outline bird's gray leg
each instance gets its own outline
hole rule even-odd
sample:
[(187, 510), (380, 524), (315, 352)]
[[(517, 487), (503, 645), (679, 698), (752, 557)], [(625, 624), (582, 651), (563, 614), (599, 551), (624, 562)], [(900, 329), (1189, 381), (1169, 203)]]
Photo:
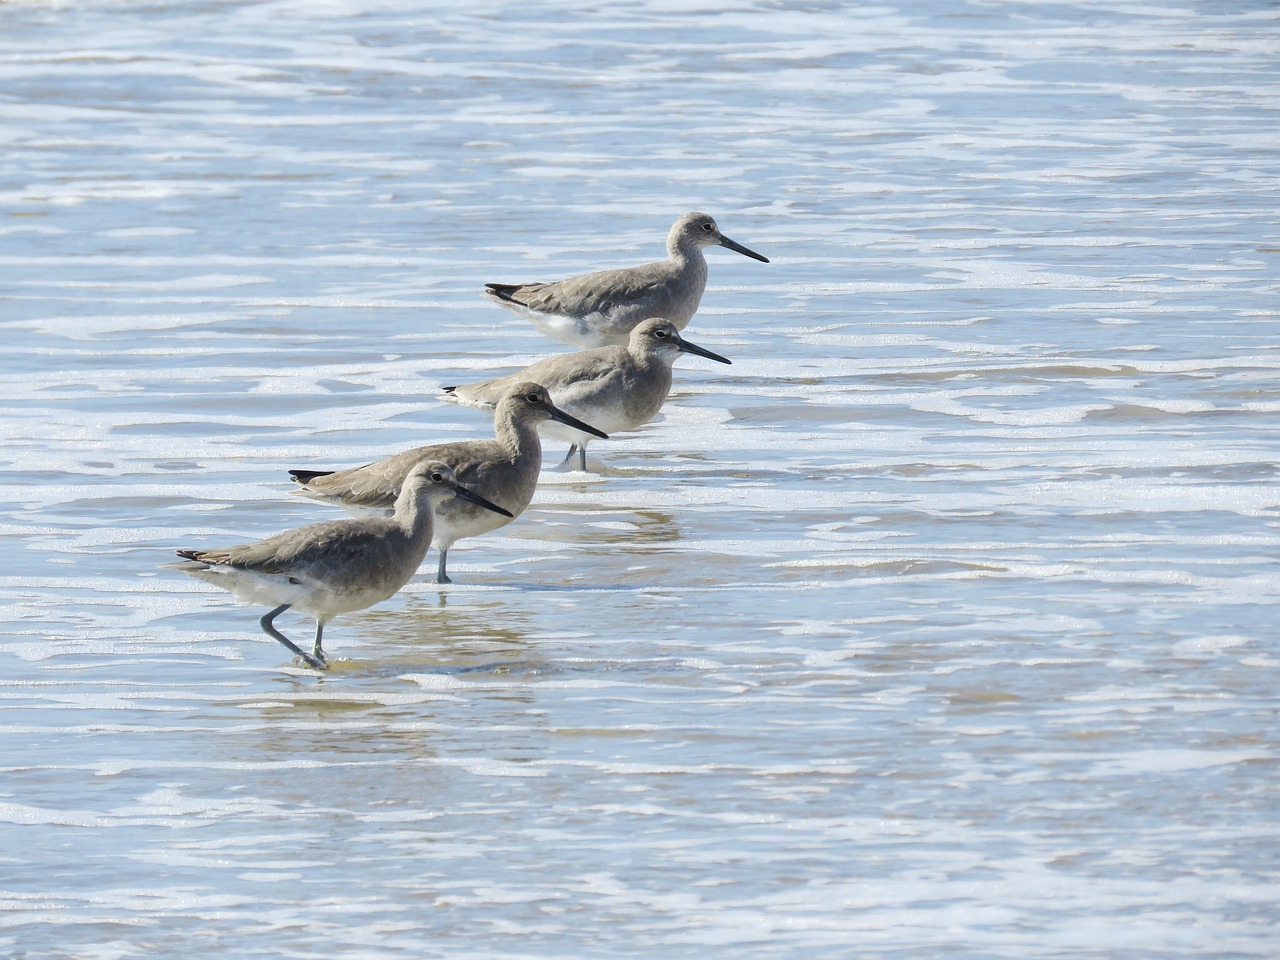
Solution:
[(321, 618), (317, 618), (317, 626), (315, 638), (313, 646), (312, 656), (323, 664), (328, 665), (322, 649), (322, 636), (325, 623), (325, 619)]
[(436, 582), (439, 584), (446, 584), (453, 583), (446, 573), (447, 553), (447, 547), (443, 547), (439, 549), (439, 556)]
[(561, 470), (572, 470), (573, 466), (573, 458), (577, 457), (577, 463), (579, 463), (579, 470), (586, 470), (586, 444), (571, 444), (560, 465)]
[(285, 603), (272, 610), (260, 619), (260, 626), (269, 635), (285, 646), (314, 669), (323, 670), (327, 669), (326, 664), (322, 661), (305, 652), (275, 628), (273, 624), (274, 618), (290, 608), (291, 604)]

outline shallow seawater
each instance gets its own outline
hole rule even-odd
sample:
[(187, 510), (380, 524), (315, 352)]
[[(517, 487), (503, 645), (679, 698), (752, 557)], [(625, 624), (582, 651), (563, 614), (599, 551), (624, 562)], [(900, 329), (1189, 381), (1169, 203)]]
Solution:
[[(1280, 950), (1276, 708), (1280, 476), (1275, 114), (1280, 102), (1280, 14), (1273, 4), (903, 3), (640, 2), (635, 4), (173, 3), (0, 3), (2, 186), (0, 592), (0, 952), (17, 958), (242, 957), (458, 957), (1271, 958)], [(711, 250), (709, 290), (686, 335), (734, 362), (683, 359), (661, 420), (591, 448), (593, 473), (556, 471), (556, 443), (534, 505), (516, 523), (450, 551), (451, 587), (422, 576), (388, 603), (334, 621), (325, 636), (335, 667), (323, 680), (293, 668), (246, 605), (162, 568), (178, 547), (226, 545), (335, 515), (289, 494), (287, 467), (353, 465), (418, 444), (487, 435), (483, 415), (434, 401), (438, 386), (507, 372), (561, 348), (478, 295), (483, 282), (546, 279), (658, 258), (671, 220), (699, 208), (772, 264)], [(278, 623), (305, 643), (311, 623), (286, 613)]]

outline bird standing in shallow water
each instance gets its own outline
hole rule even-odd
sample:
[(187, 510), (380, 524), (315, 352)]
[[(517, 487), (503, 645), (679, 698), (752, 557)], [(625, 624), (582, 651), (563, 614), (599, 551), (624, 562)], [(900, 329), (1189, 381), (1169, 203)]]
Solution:
[(720, 245), (765, 263), (768, 259), (722, 235), (714, 219), (704, 213), (689, 213), (676, 220), (667, 238), (668, 260), (626, 268), (590, 273), (551, 283), (486, 284), (485, 297), (529, 319), (540, 332), (578, 348), (627, 344), (631, 329), (645, 319), (659, 317), (671, 321), (679, 331), (685, 328), (696, 311), (707, 282), (707, 265), (702, 252), (705, 247)]
[(411, 449), (363, 466), (334, 472), (297, 469), (288, 471), (301, 487), (294, 494), (343, 507), (357, 516), (383, 515), (397, 500), (402, 484), (414, 466), (424, 460), (438, 460), (450, 464), (462, 484), (505, 508), (502, 517), (462, 502), (446, 501), (437, 506), (432, 544), (439, 550), (437, 583), (450, 583), (446, 570), (448, 549), (456, 540), (486, 533), (505, 524), (522, 513), (532, 499), (543, 459), (537, 425), (552, 419), (590, 435), (607, 439), (607, 434), (557, 408), (544, 387), (535, 382), (522, 381), (511, 384), (497, 403), (494, 415), (495, 439), (452, 442)]
[[(690, 353), (728, 364), (732, 361), (685, 340), (671, 321), (653, 317), (632, 328), (627, 346), (605, 346), (547, 358), (507, 377), (444, 388), (441, 400), (491, 411), (515, 381), (534, 380), (544, 385), (557, 406), (602, 427), (609, 433), (635, 428), (655, 417), (671, 390), (673, 362), (683, 353)], [(548, 422), (541, 432), (572, 444), (564, 464), (568, 464), (577, 452), (580, 469), (586, 470), (586, 446), (592, 435), (570, 427)]]
[[(328, 669), (321, 645), (324, 626), (333, 616), (366, 608), (392, 596), (414, 575), (432, 541), (432, 508), (457, 497), (486, 510), (510, 517), (507, 511), (460, 485), (450, 467), (436, 460), (418, 463), (405, 478), (391, 517), (336, 520), (286, 531), (261, 541), (214, 550), (178, 550), (184, 561), (166, 566), (227, 590), (242, 601), (274, 606), (259, 622), (263, 630), (315, 669)], [(274, 627), (274, 618), (293, 606), (314, 616), (317, 624), (312, 653), (305, 652)]]

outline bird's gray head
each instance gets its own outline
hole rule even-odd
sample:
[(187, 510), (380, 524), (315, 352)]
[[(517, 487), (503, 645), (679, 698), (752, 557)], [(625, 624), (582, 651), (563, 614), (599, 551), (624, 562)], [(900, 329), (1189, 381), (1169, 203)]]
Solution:
[(629, 346), (634, 351), (676, 355), (681, 351), (682, 338), (675, 324), (665, 318), (650, 318), (639, 323), (632, 330), (629, 336)]
[(606, 434), (563, 411), (554, 404), (547, 389), (536, 382), (524, 381), (513, 385), (499, 402), (495, 416), (508, 416), (514, 419), (534, 423), (555, 420), (598, 437), (608, 439)]
[(715, 219), (705, 213), (691, 212), (680, 217), (672, 227), (672, 235), (682, 243), (702, 248), (720, 244), (721, 234)]
[(551, 418), (550, 411), (555, 409), (549, 393), (543, 385), (530, 381), (522, 381), (511, 386), (499, 402), (498, 407), (507, 407), (514, 416), (520, 419), (541, 422)]
[(669, 364), (682, 353), (690, 353), (727, 364), (732, 363), (728, 359), (690, 342), (681, 336), (680, 332), (672, 322), (661, 318), (651, 318), (640, 323), (631, 331), (629, 349), (634, 353), (652, 353), (658, 355)]
[(673, 226), (668, 239), (668, 246), (687, 250), (691, 248), (701, 249), (711, 246), (720, 245), (762, 262), (769, 262), (767, 258), (724, 236), (713, 218), (706, 214), (692, 211), (678, 219)]
[(413, 488), (419, 497), (426, 496), (429, 500), (436, 501), (452, 495), (458, 483), (455, 473), (450, 466), (440, 461), (427, 460), (416, 465), (406, 476), (401, 489)]
[(448, 465), (440, 461), (427, 460), (416, 465), (407, 475), (401, 489), (401, 498), (407, 495), (417, 497), (420, 501), (424, 498), (433, 505), (448, 498), (455, 496), (508, 517), (514, 516), (507, 510), (496, 505), (465, 487), (459, 482), (453, 469)]

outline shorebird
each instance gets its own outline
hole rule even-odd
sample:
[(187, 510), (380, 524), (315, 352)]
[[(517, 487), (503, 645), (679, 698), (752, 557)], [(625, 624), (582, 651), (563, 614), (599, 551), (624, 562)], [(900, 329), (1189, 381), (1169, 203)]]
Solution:
[[(441, 462), (429, 460), (418, 463), (406, 476), (390, 517), (336, 520), (286, 531), (261, 541), (213, 550), (177, 550), (183, 562), (165, 565), (227, 590), (240, 600), (274, 607), (260, 619), (261, 628), (316, 670), (328, 669), (321, 644), (325, 623), (336, 615), (360, 610), (393, 596), (414, 574), (432, 542), (433, 510), (457, 498), (510, 519), (510, 513), (460, 484), (451, 468)], [(294, 606), (317, 620), (312, 652), (308, 654), (273, 626), (275, 617)]]
[(497, 401), (494, 415), (495, 439), (451, 442), (412, 449), (363, 466), (335, 472), (295, 469), (288, 472), (301, 487), (292, 493), (341, 507), (358, 516), (383, 515), (397, 500), (403, 482), (415, 465), (425, 460), (438, 460), (450, 464), (462, 484), (505, 508), (500, 516), (454, 499), (437, 505), (432, 544), (439, 552), (436, 583), (451, 583), (446, 571), (448, 548), (457, 540), (485, 533), (504, 525), (522, 513), (532, 499), (543, 460), (538, 425), (552, 419), (592, 436), (607, 438), (607, 434), (556, 407), (545, 388), (536, 382), (521, 381), (511, 384)]
[[(660, 318), (650, 318), (632, 328), (627, 346), (605, 346), (546, 358), (511, 376), (468, 384), (444, 387), (441, 400), (491, 411), (515, 381), (533, 380), (543, 384), (558, 407), (599, 425), (609, 433), (635, 428), (655, 417), (668, 395), (672, 384), (672, 364), (683, 353), (690, 353), (728, 364), (732, 361), (683, 339), (674, 322)], [(568, 464), (577, 452), (581, 470), (586, 470), (586, 447), (592, 435), (571, 426), (547, 423), (541, 432), (572, 444), (564, 462)]]
[(487, 283), (484, 296), (530, 320), (540, 332), (580, 349), (627, 344), (630, 330), (640, 321), (657, 316), (671, 321), (679, 331), (685, 328), (697, 309), (707, 281), (707, 265), (702, 252), (705, 247), (720, 245), (765, 263), (768, 259), (724, 236), (712, 217), (697, 212), (685, 214), (674, 223), (667, 238), (668, 260), (631, 267), (590, 273), (555, 282), (516, 284)]

